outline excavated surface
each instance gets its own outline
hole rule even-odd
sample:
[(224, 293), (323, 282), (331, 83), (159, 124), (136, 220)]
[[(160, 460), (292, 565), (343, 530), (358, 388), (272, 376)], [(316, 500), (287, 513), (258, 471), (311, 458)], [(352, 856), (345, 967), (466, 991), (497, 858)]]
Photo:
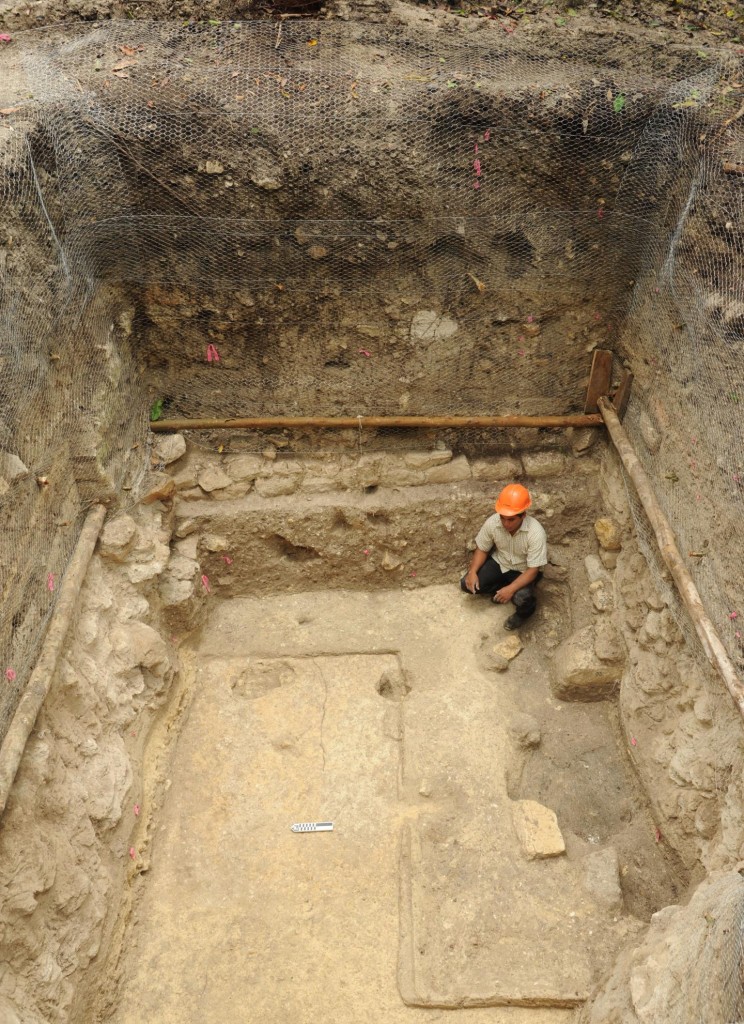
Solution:
[[(570, 1007), (586, 999), (618, 948), (644, 926), (622, 908), (621, 886), (630, 869), (611, 844), (621, 830), (638, 850), (653, 849), (653, 826), (638, 802), (611, 713), (603, 703), (572, 708), (579, 746), (588, 734), (604, 752), (583, 834), (565, 804), (557, 812), (567, 853), (528, 860), (511, 821), (516, 799), (540, 800), (551, 787), (573, 793), (573, 774), (588, 775), (569, 731), (545, 786), (534, 771), (522, 793), (523, 752), (509, 735), (509, 722), (528, 706), (557, 728), (565, 709), (548, 694), (549, 664), (537, 638), (560, 624), (565, 611), (556, 595), (547, 600), (505, 675), (484, 670), (484, 651), (503, 638), (505, 610), (439, 585), (414, 592), (322, 592), (215, 602), (195, 648), (184, 655), (193, 700), (167, 775), (150, 864), (119, 950), (121, 985), (115, 1011), (97, 1019), (126, 1024), (147, 1020), (201, 1021), (373, 1021), (439, 1017), (435, 1011), (469, 1006), (468, 1021), (544, 1023), (570, 1020)], [(289, 830), (294, 821), (333, 820), (334, 832), (298, 836)], [(664, 878), (661, 850), (650, 868)], [(606, 857), (597, 882), (598, 851)], [(582, 780), (581, 800), (592, 782)]]

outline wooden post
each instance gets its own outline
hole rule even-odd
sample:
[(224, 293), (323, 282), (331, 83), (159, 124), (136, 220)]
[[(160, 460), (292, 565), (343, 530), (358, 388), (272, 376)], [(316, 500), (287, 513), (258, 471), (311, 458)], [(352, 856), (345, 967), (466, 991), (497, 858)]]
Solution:
[(723, 680), (743, 717), (744, 713), (744, 687), (713, 623), (708, 616), (696, 587), (679, 551), (674, 533), (659, 504), (652, 487), (651, 482), (636, 455), (629, 438), (608, 398), (600, 397), (598, 407), (606, 425), (612, 441), (633, 484), (655, 534), (660, 553), (671, 573), (679, 593), (700, 639), (706, 655)]
[(618, 417), (622, 421), (629, 400), (631, 387), (633, 379), (633, 374), (626, 370), (617, 390), (613, 396), (612, 400), (613, 406)]
[(611, 382), (613, 354), (610, 350), (594, 350), (584, 409), (584, 413), (595, 413), (598, 407), (597, 402), (598, 398), (609, 393)]

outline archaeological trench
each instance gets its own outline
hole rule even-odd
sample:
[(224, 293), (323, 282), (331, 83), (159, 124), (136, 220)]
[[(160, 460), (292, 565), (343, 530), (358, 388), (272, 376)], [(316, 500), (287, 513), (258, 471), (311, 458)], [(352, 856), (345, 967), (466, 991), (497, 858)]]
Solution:
[[(134, 8), (1, 4), (0, 83), (2, 334), (0, 704), (0, 1021), (4, 1024), (251, 1024), (463, 1021), (472, 1024), (724, 1024), (744, 1019), (744, 809), (742, 503), (744, 76), (742, 51), (720, 34), (702, 40), (608, 22), (470, 17), (400, 3), (316, 9), (315, 15), (235, 22), (246, 10)], [(506, 482), (526, 484), (550, 544), (535, 617), (517, 634), (502, 629), (510, 609), (460, 592), (477, 531)], [(693, 589), (683, 595), (674, 556)], [(333, 823), (306, 834), (292, 824)]]

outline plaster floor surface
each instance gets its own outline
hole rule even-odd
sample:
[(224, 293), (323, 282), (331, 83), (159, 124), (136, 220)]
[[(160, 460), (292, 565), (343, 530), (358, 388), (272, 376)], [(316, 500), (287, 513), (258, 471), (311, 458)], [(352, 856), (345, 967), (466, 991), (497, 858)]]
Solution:
[[(334, 591), (215, 602), (193, 650), (184, 653), (184, 671), (192, 673), (193, 699), (168, 769), (168, 783), (154, 836), (151, 862), (130, 927), (119, 999), (110, 1024), (279, 1024), (318, 1021), (379, 1024), (461, 1019), (471, 1024), (566, 1024), (593, 987), (592, 934), (603, 918), (583, 883), (582, 863), (570, 855), (528, 861), (514, 831), (505, 775), (516, 752), (505, 727), (519, 707), (505, 697), (504, 676), (480, 668), (478, 653), (484, 642), (504, 640), (503, 621), (510, 611), (460, 593), (451, 586), (369, 593)], [(529, 642), (509, 667), (524, 687), (548, 689), (545, 658)], [(295, 834), (292, 823), (332, 820), (334, 831)]]

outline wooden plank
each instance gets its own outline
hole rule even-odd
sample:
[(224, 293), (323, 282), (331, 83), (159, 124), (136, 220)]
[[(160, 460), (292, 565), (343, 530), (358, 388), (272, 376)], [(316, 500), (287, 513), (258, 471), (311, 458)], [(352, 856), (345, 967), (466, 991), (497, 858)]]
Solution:
[(608, 395), (611, 381), (613, 353), (607, 350), (594, 350), (584, 409), (585, 414), (598, 412), (597, 401), (599, 397)]
[(633, 374), (626, 370), (612, 399), (613, 405), (618, 418), (622, 421), (629, 400), (631, 387), (633, 379)]

